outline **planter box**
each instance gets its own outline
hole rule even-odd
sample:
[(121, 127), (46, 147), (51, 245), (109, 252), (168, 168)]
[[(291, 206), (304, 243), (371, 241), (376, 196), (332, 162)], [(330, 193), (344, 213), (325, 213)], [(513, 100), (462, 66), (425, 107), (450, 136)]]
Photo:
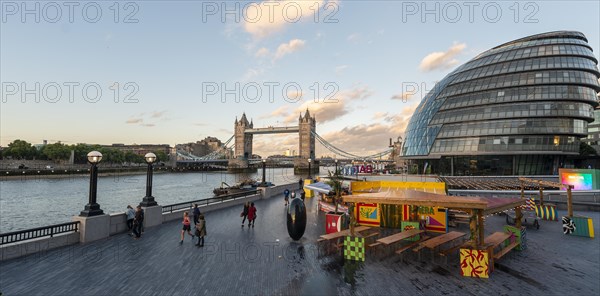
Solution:
[(490, 253), (486, 250), (479, 250), (475, 249), (461, 248), (460, 251), (460, 272), (461, 276), (469, 277), (482, 278), (489, 278), (490, 268)]
[(361, 237), (346, 236), (344, 240), (344, 259), (348, 260), (359, 261), (365, 261), (365, 238)]
[(519, 244), (515, 249), (521, 251), (526, 249), (527, 247), (526, 231), (526, 227), (522, 226), (520, 230), (514, 226), (506, 225), (503, 228), (504, 232), (511, 232), (513, 235), (509, 240), (504, 243), (504, 247), (516, 240)]
[(591, 218), (589, 217), (578, 216), (568, 217), (563, 216), (562, 219), (563, 229), (563, 233), (572, 235), (579, 236), (594, 238), (594, 233), (593, 222)]
[(536, 213), (537, 217), (538, 217), (543, 220), (554, 221), (558, 221), (558, 218), (556, 210), (556, 205), (552, 204), (544, 204), (544, 206), (536, 205), (535, 208)]
[(326, 214), (326, 234), (338, 232), (342, 230), (342, 220), (343, 214), (336, 213), (332, 212), (330, 212)]

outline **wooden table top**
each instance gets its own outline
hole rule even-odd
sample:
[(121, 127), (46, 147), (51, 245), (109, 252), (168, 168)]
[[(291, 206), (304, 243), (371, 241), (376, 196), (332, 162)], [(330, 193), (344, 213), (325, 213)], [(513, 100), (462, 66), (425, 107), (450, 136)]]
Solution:
[(399, 241), (405, 239), (412, 237), (424, 232), (424, 230), (415, 229), (411, 229), (411, 230), (404, 231), (376, 240), (378, 242), (388, 245)]
[(501, 232), (496, 232), (491, 235), (487, 237), (484, 239), (484, 243), (487, 244), (491, 245), (495, 247), (511, 237), (511, 233)]
[(451, 232), (447, 233), (446, 233), (423, 242), (419, 245), (422, 247), (426, 247), (432, 249), (444, 243), (449, 242), (456, 239), (466, 235), (466, 233), (454, 231)]
[[(330, 240), (345, 236), (350, 235), (350, 229), (347, 229), (342, 231), (328, 234), (322, 235), (320, 237), (325, 240)], [(355, 232), (360, 232), (371, 228), (367, 226), (357, 226), (359, 227), (355, 227)]]

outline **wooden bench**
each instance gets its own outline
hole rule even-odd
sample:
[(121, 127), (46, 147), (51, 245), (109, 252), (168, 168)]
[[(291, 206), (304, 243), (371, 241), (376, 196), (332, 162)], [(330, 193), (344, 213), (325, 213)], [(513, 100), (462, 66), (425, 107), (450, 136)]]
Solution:
[(396, 254), (400, 254), (407, 250), (412, 248), (417, 245), (426, 240), (429, 239), (429, 236), (425, 235), (421, 235), (420, 239), (416, 241), (412, 242), (401, 248), (395, 251)]
[(455, 231), (451, 231), (453, 232), (446, 233), (428, 240), (423, 242), (419, 244), (420, 245), (412, 250), (416, 252), (417, 252), (426, 247), (433, 250), (434, 249), (439, 246), (443, 244), (457, 239), (466, 235), (466, 233), (459, 232)]
[(379, 242), (376, 242), (368, 245), (367, 246), (368, 248), (372, 248), (383, 244)]
[(501, 257), (505, 255), (514, 248), (519, 245), (518, 241), (515, 241), (502, 248), (499, 252), (495, 253), (494, 249), (501, 245), (501, 244), (512, 237), (512, 233), (506, 232), (496, 232), (483, 239), (484, 241), (492, 250), (492, 257), (496, 260), (500, 259)]
[(405, 239), (411, 238), (417, 235), (424, 233), (424, 230), (414, 229), (410, 230), (404, 231), (382, 238), (378, 239), (377, 242), (384, 243), (382, 244), (389, 245), (398, 242)]

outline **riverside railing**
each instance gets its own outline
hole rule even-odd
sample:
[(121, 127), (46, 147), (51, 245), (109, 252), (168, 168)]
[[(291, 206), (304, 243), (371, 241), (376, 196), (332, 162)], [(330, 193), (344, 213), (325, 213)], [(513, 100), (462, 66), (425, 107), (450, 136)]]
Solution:
[(53, 237), (54, 235), (69, 232), (78, 232), (80, 221), (74, 221), (76, 222), (71, 222), (29, 229), (0, 234), (0, 245), (18, 242), (37, 238), (48, 237)]
[(183, 209), (188, 209), (192, 208), (194, 204), (198, 204), (200, 206), (212, 204), (217, 203), (221, 203), (225, 201), (232, 200), (245, 197), (256, 194), (261, 190), (255, 189), (250, 190), (246, 190), (241, 192), (203, 199), (191, 201), (184, 202), (175, 204), (166, 205), (162, 207), (162, 212), (165, 213), (171, 212)]

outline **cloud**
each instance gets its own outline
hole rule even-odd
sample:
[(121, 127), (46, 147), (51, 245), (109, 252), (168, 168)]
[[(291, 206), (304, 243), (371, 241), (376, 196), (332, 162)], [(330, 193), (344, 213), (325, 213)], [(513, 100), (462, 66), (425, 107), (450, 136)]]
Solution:
[(141, 118), (131, 118), (133, 119), (129, 119), (125, 122), (128, 124), (133, 124), (142, 123), (143, 121), (143, 119)]
[(359, 42), (361, 37), (360, 34), (356, 33), (354, 33), (346, 37), (347, 41), (354, 43), (358, 43)]
[(296, 39), (292, 39), (294, 40), (291, 40), (287, 43), (280, 44), (276, 51), (274, 59), (279, 59), (286, 55), (290, 54), (303, 48), (305, 44), (305, 40)]
[(154, 124), (149, 123), (147, 124), (141, 124), (141, 126), (146, 127), (153, 127), (156, 125)]
[(466, 47), (466, 43), (459, 43), (461, 44), (454, 43), (447, 51), (443, 52), (434, 52), (427, 55), (421, 62), (419, 66), (420, 70), (427, 72), (438, 69), (447, 69), (456, 65), (459, 61), (453, 58), (463, 52)]
[(339, 75), (343, 73), (349, 66), (347, 65), (342, 65), (335, 67), (335, 71), (336, 75)]
[(374, 93), (366, 86), (358, 85), (351, 89), (340, 91), (336, 91), (333, 96), (326, 99), (325, 96), (330, 94), (328, 93), (322, 93), (324, 97), (318, 98), (318, 103), (313, 100), (308, 100), (303, 103), (287, 116), (284, 120), (285, 123), (290, 124), (297, 122), (299, 115), (305, 113), (307, 109), (308, 109), (312, 116), (316, 116), (318, 121), (320, 124), (337, 119), (349, 113), (351, 110), (350, 104), (355, 101), (363, 100), (371, 96)]
[(163, 111), (156, 111), (152, 112), (151, 117), (154, 118), (159, 118), (163, 116), (167, 111), (165, 110)]
[[(248, 4), (244, 10), (243, 26), (244, 30), (255, 38), (263, 38), (277, 32), (281, 31), (287, 26), (305, 20), (312, 20), (316, 11), (319, 11), (324, 4), (325, 0), (302, 1), (296, 0), (283, 0), (275, 1), (270, 0), (257, 3)], [(318, 8), (314, 6), (317, 4)]]
[(393, 100), (401, 100), (404, 102), (408, 101), (415, 93), (403, 92), (404, 93), (394, 95), (390, 98)]
[(260, 58), (268, 56), (270, 53), (270, 52), (267, 48), (263, 47), (262, 47), (255, 53), (255, 57), (259, 57)]

